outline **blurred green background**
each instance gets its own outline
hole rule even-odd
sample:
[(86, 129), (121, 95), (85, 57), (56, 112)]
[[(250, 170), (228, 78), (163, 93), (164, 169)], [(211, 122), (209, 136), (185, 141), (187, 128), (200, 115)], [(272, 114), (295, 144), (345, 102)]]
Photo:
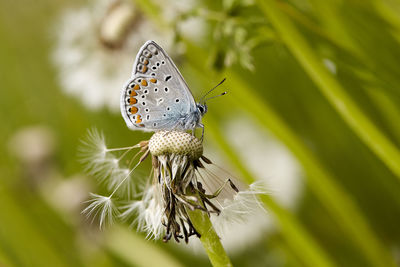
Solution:
[[(77, 156), (78, 147), (88, 128), (96, 127), (105, 133), (106, 138), (113, 147), (132, 145), (149, 137), (148, 133), (129, 131), (118, 111), (120, 87), (111, 88), (99, 99), (96, 92), (114, 78), (121, 86), (130, 77), (130, 70), (120, 66), (131, 65), (143, 40), (154, 39), (162, 45), (168, 40), (166, 49), (176, 61), (197, 99), (223, 77), (227, 78), (222, 90), (230, 91), (228, 95), (209, 103), (209, 111), (204, 120), (206, 127), (205, 143), (219, 152), (247, 182), (259, 179), (249, 167), (253, 157), (243, 159), (227, 137), (241, 134), (229, 132), (226, 121), (251, 121), (261, 136), (270, 133), (292, 153), (303, 169), (304, 187), (294, 209), (287, 207), (269, 195), (261, 198), (275, 227), (273, 231), (260, 232), (261, 238), (230, 253), (234, 266), (400, 266), (400, 0), (261, 1), (241, 0), (211, 1), (104, 1), (94, 2), (41, 0), (36, 2), (0, 0), (0, 134), (0, 231), (0, 266), (209, 266), (208, 259), (200, 253), (157, 241), (146, 241), (144, 233), (138, 233), (124, 224), (101, 231), (79, 214), (89, 191), (104, 190), (85, 174)], [(90, 79), (99, 67), (102, 72), (90, 91), (81, 80)], [(78, 30), (87, 33), (72, 41), (66, 37)], [(69, 20), (62, 26), (58, 26), (67, 12), (77, 21)], [(76, 86), (70, 80), (74, 71), (80, 72)], [(109, 28), (117, 32), (116, 37), (109, 37)], [(116, 99), (114, 104), (107, 105), (108, 98)], [(76, 96), (87, 89), (87, 97)], [(146, 176), (149, 164), (140, 171)], [(126, 4), (120, 11), (112, 6)], [(135, 11), (124, 12), (131, 4)], [(202, 22), (197, 24), (184, 23), (191, 20)], [(95, 106), (88, 104), (88, 99), (97, 102)], [(117, 66), (108, 75), (107, 68)], [(58, 58), (54, 61), (54, 51), (58, 51)], [(254, 140), (243, 140), (250, 145)]]

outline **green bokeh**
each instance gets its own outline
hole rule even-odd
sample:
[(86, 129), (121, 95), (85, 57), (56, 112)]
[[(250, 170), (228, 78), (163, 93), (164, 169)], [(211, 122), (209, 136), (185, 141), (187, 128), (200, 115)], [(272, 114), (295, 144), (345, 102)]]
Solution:
[[(322, 170), (346, 195), (346, 200), (337, 199), (337, 209), (343, 202), (352, 206), (341, 213), (327, 206), (331, 196), (342, 196), (329, 191), (326, 199), (317, 192), (318, 178), (309, 177), (317, 173), (313, 167), (305, 166), (305, 189), (295, 212), (267, 206), (279, 229), (252, 246), (230, 255), (235, 266), (312, 266), (302, 254), (308, 252), (338, 266), (378, 266), (370, 259), (382, 259), (382, 266), (391, 261), (400, 264), (400, 180), (391, 170), (383, 158), (379, 157), (329, 102), (288, 43), (283, 34), (258, 5), (242, 7), (224, 9), (221, 3), (203, 1), (200, 8), (212, 10), (223, 18), (237, 18), (238, 24), (248, 22), (255, 17), (263, 18), (261, 30), (248, 29), (252, 36), (264, 40), (252, 50), (254, 72), (236, 64), (223, 70), (215, 68), (221, 64), (216, 58), (231, 49), (229, 41), (216, 42), (211, 32), (200, 44), (187, 43), (186, 55), (179, 66), (197, 97), (225, 76), (227, 80), (224, 85), (230, 92), (216, 103), (210, 103), (209, 112), (204, 119), (206, 127), (206, 141), (225, 153), (226, 158), (235, 163), (229, 143), (225, 144), (224, 121), (241, 115), (273, 133), (297, 158), (303, 151), (317, 161)], [(63, 214), (44, 198), (41, 190), (28, 184), (24, 167), (10, 152), (9, 143), (16, 132), (26, 127), (39, 125), (47, 127), (55, 134), (56, 150), (52, 162), (63, 179), (82, 173), (83, 169), (77, 158), (78, 144), (89, 128), (95, 127), (104, 131), (106, 138), (113, 147), (130, 145), (147, 138), (149, 134), (129, 131), (120, 115), (104, 109), (96, 111), (89, 110), (77, 99), (64, 93), (57, 79), (58, 71), (52, 63), (50, 54), (55, 43), (53, 24), (63, 9), (86, 4), (66, 1), (13, 1), (1, 0), (0, 5), (0, 120), (2, 124), (0, 132), (0, 205), (0, 265), (9, 266), (127, 266), (153, 264), (175, 266), (204, 266), (209, 264), (207, 258), (178, 248), (171, 244), (145, 240), (145, 236), (124, 226), (110, 229), (101, 234), (83, 221), (80, 225), (68, 223)], [(314, 56), (321, 62), (325, 59), (335, 62), (337, 73), (332, 75), (362, 112), (393, 145), (396, 150), (400, 149), (400, 2), (371, 0), (365, 1), (312, 1), (278, 1), (277, 11), (296, 26), (296, 30), (306, 41)], [(368, 226), (372, 239), (365, 237), (366, 246), (350, 237), (347, 229), (357, 229), (357, 225), (347, 226), (352, 215), (345, 212), (356, 210), (355, 218)], [(157, 12), (151, 13), (147, 7), (151, 0), (139, 3), (144, 14), (158, 23)], [(82, 240), (82, 231), (92, 232), (108, 241), (100, 241), (95, 238)], [(246, 176), (246, 163), (236, 162), (237, 172)], [(366, 254), (377, 244), (384, 252), (372, 256)], [(300, 153), (287, 135), (289, 131), (301, 145)], [(313, 242), (300, 243), (302, 230)], [(270, 109), (281, 122), (259, 114), (269, 114)], [(221, 26), (218, 20), (211, 20), (210, 29)], [(304, 247), (295, 248), (294, 244), (310, 244)], [(141, 171), (145, 173), (149, 165), (145, 165)], [(250, 101), (253, 97), (258, 101), (254, 104)], [(159, 25), (160, 29), (173, 26)], [(288, 128), (282, 130), (280, 122)], [(119, 94), (120, 89), (115, 87), (115, 93)], [(308, 159), (298, 159), (303, 164)]]

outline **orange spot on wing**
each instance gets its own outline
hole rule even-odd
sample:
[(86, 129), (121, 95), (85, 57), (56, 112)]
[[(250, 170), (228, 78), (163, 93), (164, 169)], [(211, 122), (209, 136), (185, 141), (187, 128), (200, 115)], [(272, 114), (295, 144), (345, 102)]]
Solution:
[(151, 77), (150, 82), (155, 83), (158, 81), (154, 78), (152, 78)]
[(142, 122), (141, 115), (137, 115), (136, 118), (136, 122), (134, 122), (138, 124)]
[(149, 62), (147, 59), (145, 60), (144, 60), (143, 64), (147, 65)]
[(130, 107), (129, 111), (130, 111), (131, 114), (134, 114), (138, 112), (138, 108), (136, 107)]
[(135, 91), (131, 90), (130, 96), (137, 96), (137, 93)]
[(136, 104), (137, 103), (137, 99), (133, 97), (130, 97), (129, 102), (131, 104)]
[(148, 69), (146, 65), (143, 65), (142, 73), (145, 73), (147, 70)]
[(141, 87), (137, 84), (134, 84), (136, 85), (132, 88), (135, 90), (139, 90), (140, 88)]
[(143, 86), (147, 86), (148, 84), (146, 80), (142, 80), (141, 85)]

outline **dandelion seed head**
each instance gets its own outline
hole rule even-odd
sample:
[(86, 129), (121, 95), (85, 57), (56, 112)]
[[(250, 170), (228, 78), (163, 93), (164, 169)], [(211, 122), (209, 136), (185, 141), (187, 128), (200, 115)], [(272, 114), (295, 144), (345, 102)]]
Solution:
[(149, 149), (150, 153), (154, 156), (167, 155), (171, 154), (180, 155), (187, 155), (192, 160), (199, 159), (203, 152), (203, 146), (201, 141), (192, 135), (188, 133), (176, 131), (159, 131), (154, 134), (149, 141)]
[[(162, 236), (164, 243), (173, 238), (178, 242), (183, 239), (187, 243), (192, 235), (200, 236), (192, 222), (188, 212), (192, 210), (199, 210), (206, 213), (210, 216), (220, 218), (221, 224), (228, 225), (229, 222), (236, 222), (257, 211), (257, 194), (264, 191), (238, 184), (229, 173), (213, 172), (214, 163), (203, 155), (203, 146), (201, 141), (188, 133), (176, 131), (161, 131), (154, 134), (149, 141), (143, 141), (136, 145), (124, 149), (141, 148), (137, 155), (143, 153), (133, 169), (119, 167), (122, 158), (113, 156), (113, 152), (122, 149), (107, 149), (105, 157), (92, 157), (91, 172), (99, 176), (108, 183), (108, 190), (113, 190), (109, 197), (102, 196), (93, 194), (88, 207), (83, 211), (89, 215), (98, 217), (102, 227), (116, 215), (115, 206), (111, 198), (115, 194), (125, 200), (126, 205), (121, 207), (122, 212), (118, 217), (126, 220), (132, 220), (131, 224), (137, 226), (138, 230), (146, 232), (148, 238), (158, 239)], [(152, 181), (148, 182), (141, 195), (131, 194), (124, 194), (122, 188), (130, 189), (132, 184), (131, 173), (150, 153), (152, 160)], [(103, 135), (94, 132), (94, 140), (100, 140), (105, 144)], [(126, 195), (133, 196), (126, 199)], [(126, 155), (125, 151), (122, 155)]]

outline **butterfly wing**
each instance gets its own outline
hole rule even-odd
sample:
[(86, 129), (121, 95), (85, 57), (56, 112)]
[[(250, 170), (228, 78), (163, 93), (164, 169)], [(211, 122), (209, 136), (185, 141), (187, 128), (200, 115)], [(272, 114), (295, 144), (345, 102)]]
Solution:
[(192, 95), (184, 79), (170, 57), (166, 53), (162, 48), (153, 41), (147, 41), (141, 48), (138, 53), (134, 65), (132, 77), (124, 87), (121, 94), (121, 112), (126, 123), (130, 129), (135, 129), (139, 128), (145, 131), (151, 131), (165, 129), (170, 130), (176, 128), (178, 121), (196, 110), (196, 104)]

